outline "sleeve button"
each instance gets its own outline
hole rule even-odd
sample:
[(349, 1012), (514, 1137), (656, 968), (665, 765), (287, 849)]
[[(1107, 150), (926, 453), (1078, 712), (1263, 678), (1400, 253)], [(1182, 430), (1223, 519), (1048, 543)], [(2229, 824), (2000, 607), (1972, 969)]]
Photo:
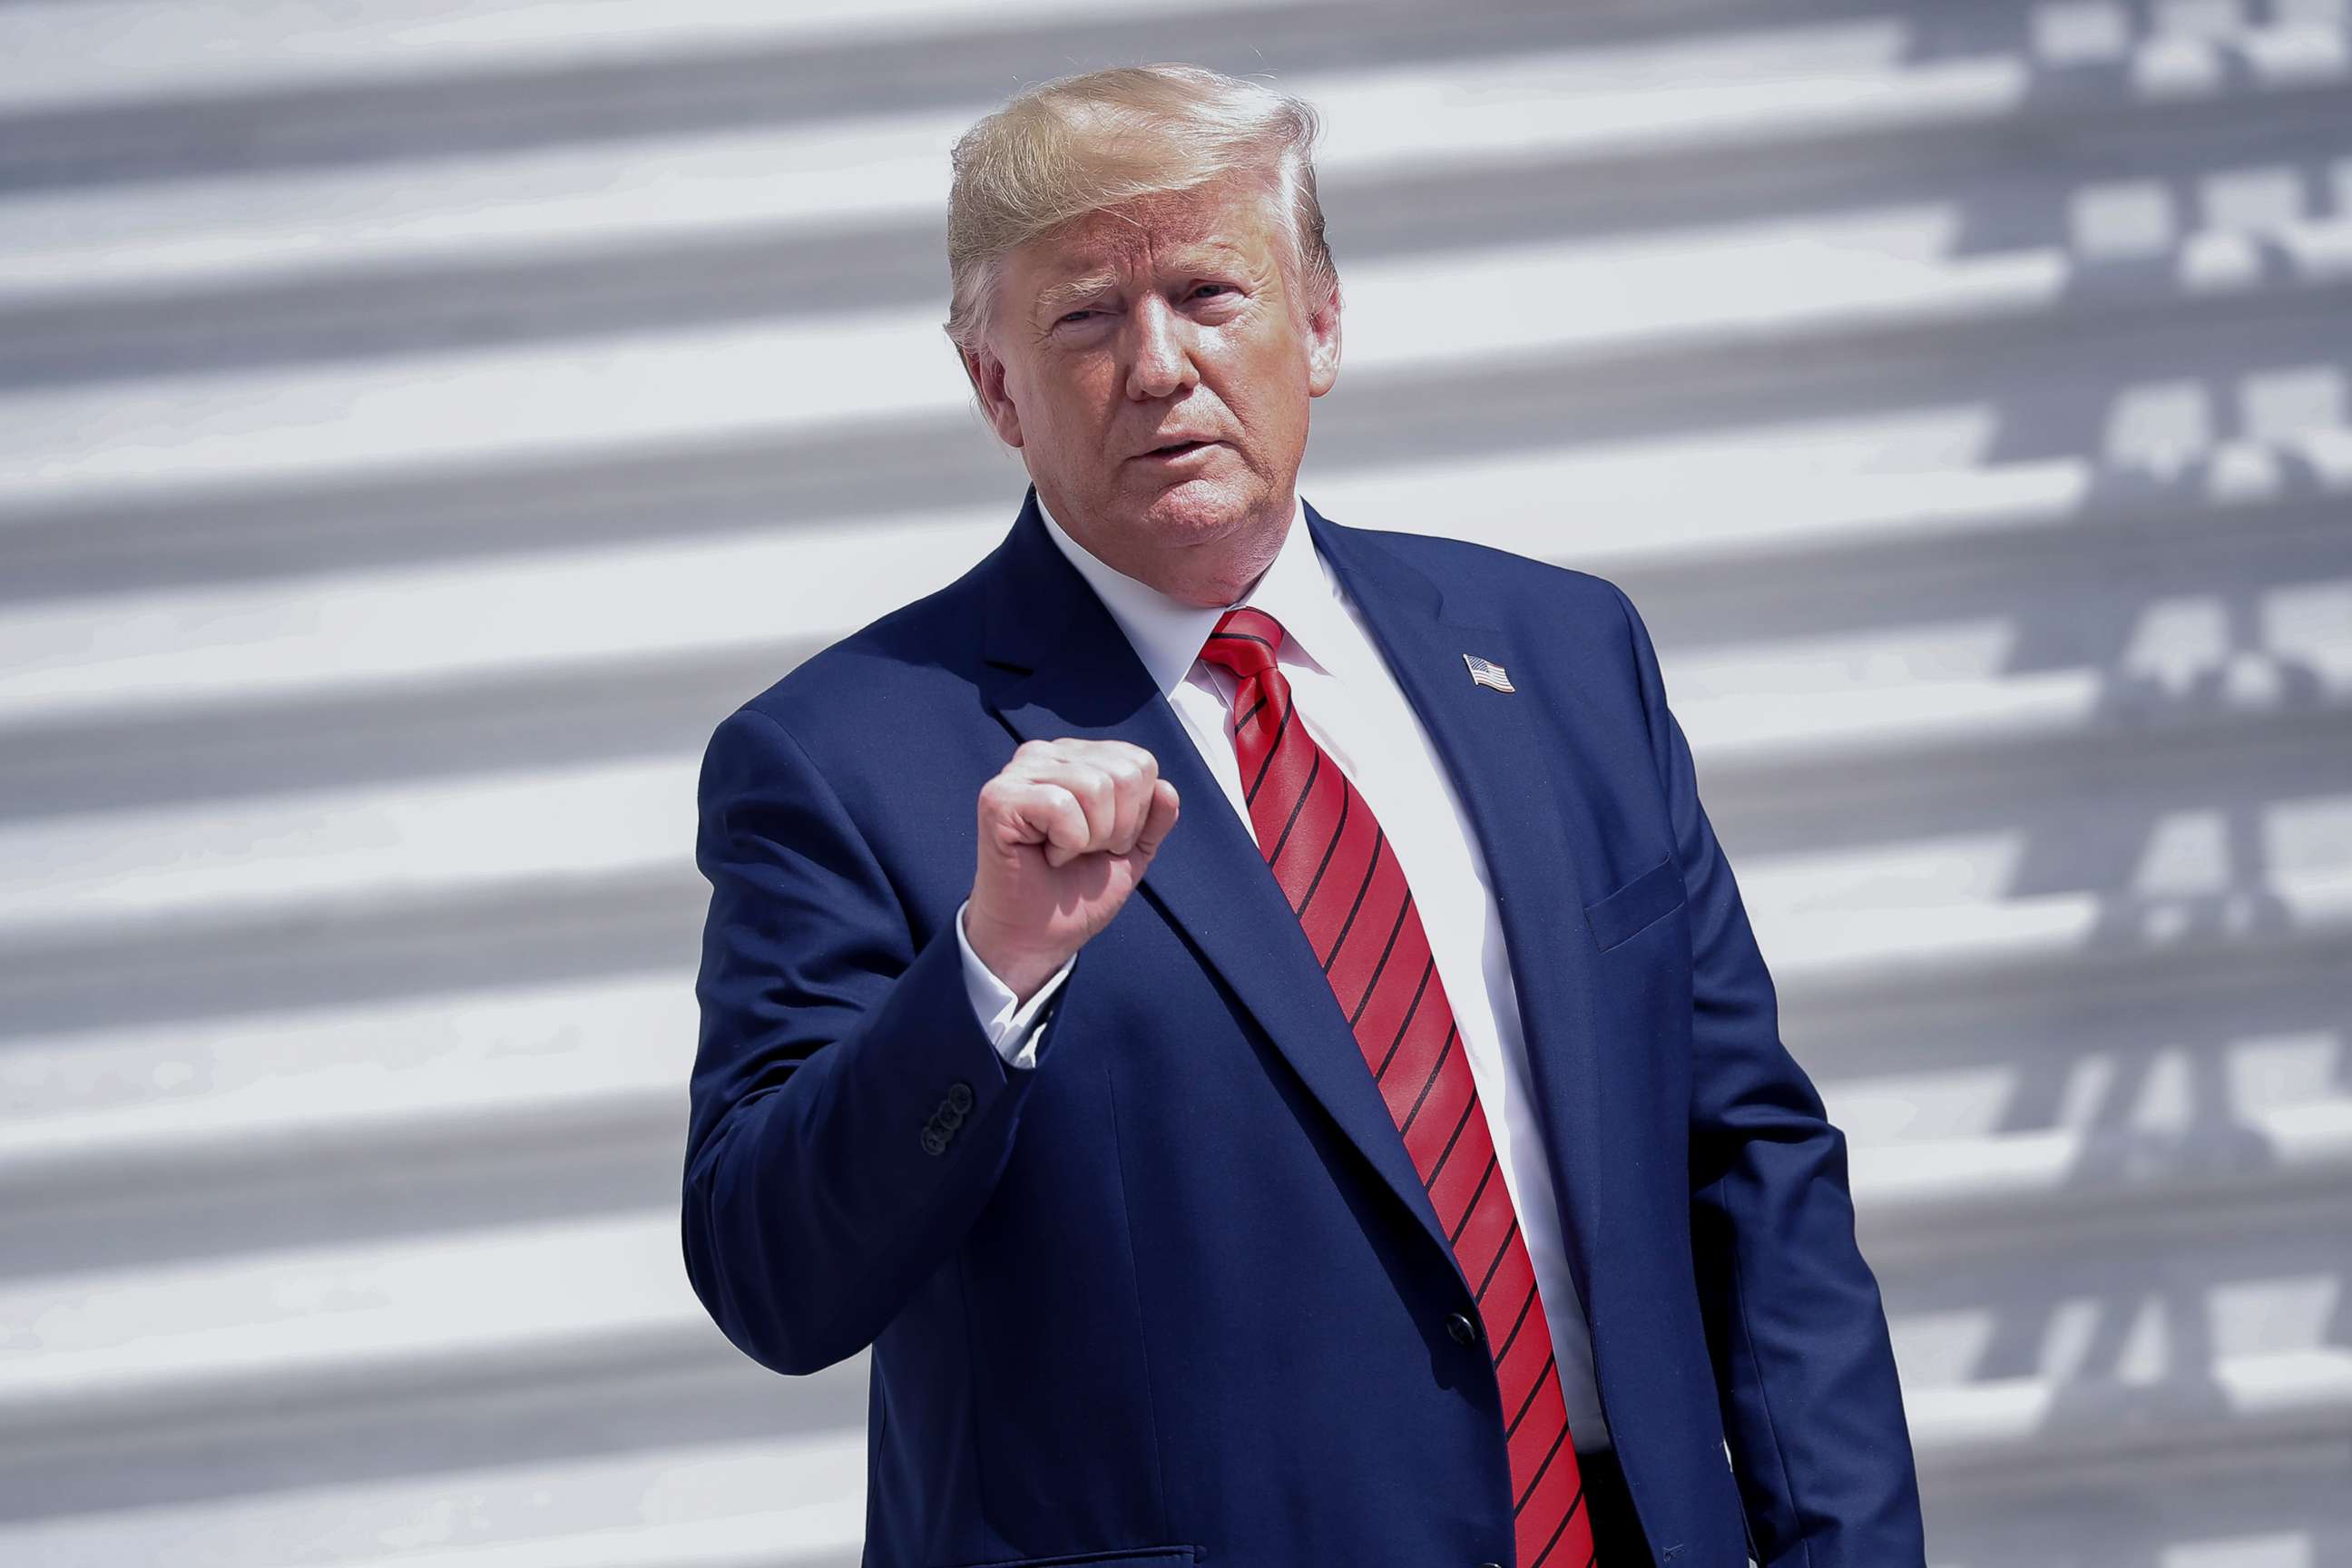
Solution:
[(947, 1148), (947, 1136), (937, 1128), (926, 1125), (921, 1136), (921, 1144), (926, 1152), (934, 1156), (941, 1155)]
[(958, 1113), (969, 1111), (974, 1103), (974, 1093), (968, 1082), (957, 1081), (950, 1086), (947, 1097), (947, 1102)]

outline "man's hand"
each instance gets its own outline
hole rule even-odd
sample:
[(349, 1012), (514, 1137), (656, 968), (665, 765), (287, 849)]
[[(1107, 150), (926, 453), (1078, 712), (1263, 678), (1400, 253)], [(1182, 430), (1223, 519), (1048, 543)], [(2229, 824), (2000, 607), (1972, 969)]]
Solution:
[(1105, 926), (1134, 890), (1180, 813), (1174, 783), (1160, 778), (1154, 755), (1127, 742), (1062, 738), (1022, 742), (1004, 768), (982, 786), (978, 798), (978, 867), (965, 921), (965, 935), (976, 955), (1024, 1003), (1067, 959)]

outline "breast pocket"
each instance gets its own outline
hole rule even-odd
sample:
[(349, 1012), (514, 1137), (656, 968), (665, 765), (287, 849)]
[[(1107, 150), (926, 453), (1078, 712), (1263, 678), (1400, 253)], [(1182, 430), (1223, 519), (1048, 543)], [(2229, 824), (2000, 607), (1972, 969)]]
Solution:
[(1641, 873), (1617, 889), (1584, 906), (1585, 918), (1597, 946), (1605, 952), (1618, 945), (1666, 915), (1685, 901), (1685, 890), (1677, 864), (1671, 854), (1656, 865)]

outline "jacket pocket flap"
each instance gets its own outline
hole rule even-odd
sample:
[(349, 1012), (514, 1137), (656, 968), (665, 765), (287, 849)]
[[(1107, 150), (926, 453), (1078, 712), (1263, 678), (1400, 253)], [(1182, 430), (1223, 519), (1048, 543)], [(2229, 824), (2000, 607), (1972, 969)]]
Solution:
[(1634, 877), (1620, 889), (1583, 906), (1587, 923), (1599, 948), (1605, 952), (1633, 936), (1684, 902), (1685, 890), (1678, 867), (1671, 854), (1656, 865)]

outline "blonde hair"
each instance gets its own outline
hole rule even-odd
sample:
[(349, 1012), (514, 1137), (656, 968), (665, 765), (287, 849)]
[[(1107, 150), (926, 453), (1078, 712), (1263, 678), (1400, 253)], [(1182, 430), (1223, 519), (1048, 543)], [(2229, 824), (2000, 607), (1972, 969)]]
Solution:
[(1310, 310), (1339, 287), (1326, 239), (1310, 153), (1321, 123), (1310, 104), (1260, 84), (1186, 63), (1100, 68), (1030, 86), (969, 129), (954, 144), (948, 230), (951, 307), (943, 329), (961, 352), (975, 352), (989, 329), (1006, 258), (1013, 249), (1071, 219), (1138, 198), (1172, 195), (1236, 174), (1260, 179), (1286, 218), (1294, 272)]

